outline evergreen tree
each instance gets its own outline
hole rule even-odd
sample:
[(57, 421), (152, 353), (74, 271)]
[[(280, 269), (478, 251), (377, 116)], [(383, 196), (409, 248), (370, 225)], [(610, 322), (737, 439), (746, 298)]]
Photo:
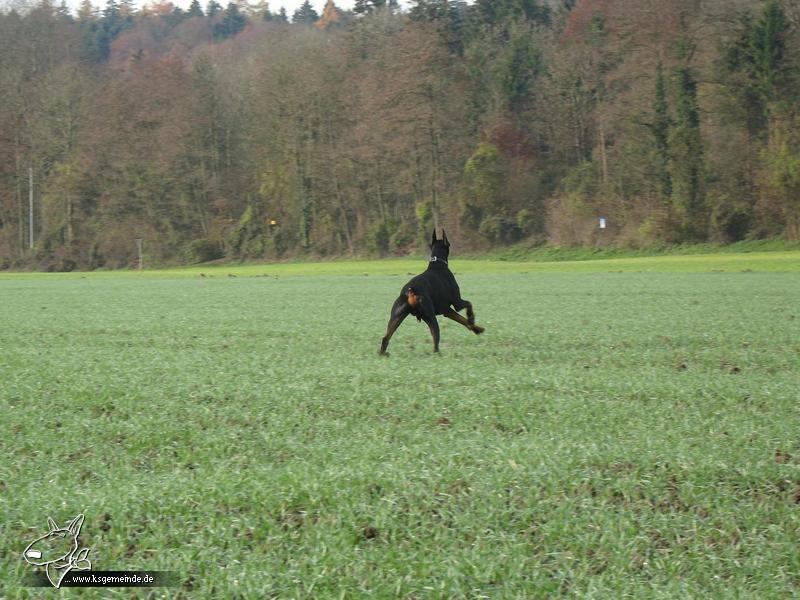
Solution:
[(311, 25), (319, 19), (319, 15), (310, 4), (309, 0), (305, 0), (305, 2), (294, 12), (292, 22), (296, 24), (302, 24)]
[(285, 7), (281, 7), (277, 15), (275, 16), (274, 21), (278, 23), (285, 24), (289, 23), (288, 15)]
[(219, 3), (214, 0), (209, 0), (206, 10), (206, 14), (209, 18), (213, 18), (216, 15), (222, 11), (222, 7)]
[(700, 131), (700, 122), (696, 82), (688, 66), (684, 66), (676, 72), (676, 118), (668, 140), (670, 155), (672, 190), (672, 204), (677, 213), (682, 225), (682, 238), (697, 241), (704, 237), (702, 181), (703, 165), (703, 152)]
[(219, 40), (235, 36), (238, 33), (245, 27), (247, 20), (245, 16), (241, 13), (237, 4), (230, 2), (224, 13), (222, 20), (214, 25), (213, 32), (214, 38)]
[(741, 73), (742, 77), (731, 82), (731, 88), (742, 106), (747, 112), (747, 124), (749, 132), (754, 136), (765, 135), (770, 138), (768, 126), (773, 120), (774, 100), (779, 96), (779, 90), (786, 80), (785, 74), (784, 57), (786, 50), (784, 38), (789, 25), (786, 15), (777, 0), (771, 0), (765, 7), (760, 19), (755, 22), (749, 14), (743, 17), (743, 31), (739, 39), (727, 51), (727, 67), (730, 74)]
[(450, 2), (447, 0), (413, 0), (409, 11), (409, 15), (412, 20), (419, 21), (433, 21), (448, 18), (450, 11)]
[(668, 201), (672, 193), (672, 184), (669, 169), (669, 153), (668, 142), (671, 123), (668, 111), (665, 80), (661, 63), (659, 61), (656, 72), (656, 80), (655, 99), (653, 105), (654, 121), (650, 128), (653, 134), (656, 153), (658, 178), (663, 201)]
[(198, 0), (192, 0), (189, 8), (186, 14), (190, 17), (202, 17), (204, 13)]
[(732, 70), (743, 69), (752, 80), (752, 86), (765, 104), (774, 97), (776, 89), (782, 78), (781, 62), (785, 51), (784, 35), (789, 25), (785, 14), (777, 0), (771, 0), (765, 8), (759, 20), (754, 24), (748, 18), (745, 30), (738, 43), (734, 45), (729, 53), (728, 59)]
[(103, 10), (103, 17), (108, 18), (112, 17), (114, 15), (118, 14), (119, 8), (117, 2), (114, 0), (107, 0), (105, 8)]
[(479, 24), (486, 25), (500, 25), (520, 18), (541, 23), (550, 23), (550, 8), (545, 4), (541, 4), (535, 0), (476, 0), (472, 11)]
[(121, 27), (121, 14), (119, 6), (115, 0), (108, 0), (102, 13), (103, 17), (104, 26), (107, 31), (112, 37), (115, 37)]
[(357, 14), (367, 14), (379, 9), (387, 8), (392, 12), (396, 12), (399, 8), (398, 0), (355, 0), (353, 12)]
[(100, 18), (95, 20), (92, 18), (93, 8), (90, 3), (84, 1), (79, 11), (81, 27), (86, 31), (83, 54), (86, 59), (93, 62), (100, 62), (108, 59), (112, 43), (123, 30), (133, 27), (135, 22), (131, 0), (126, 0), (122, 10), (115, 0), (108, 0)]
[(514, 27), (510, 33), (510, 39), (507, 46), (498, 61), (496, 72), (500, 89), (511, 111), (516, 111), (521, 108), (524, 102), (530, 98), (534, 80), (544, 69), (541, 54), (535, 43), (535, 38), (531, 35), (528, 26), (520, 28)]
[(188, 17), (188, 13), (178, 6), (174, 6), (172, 11), (165, 19), (169, 26), (174, 27), (178, 25)]
[(464, 0), (414, 0), (409, 11), (410, 20), (425, 22), (445, 22), (445, 35), (449, 49), (456, 54), (461, 54), (464, 49), (463, 33), (465, 20), (469, 7)]

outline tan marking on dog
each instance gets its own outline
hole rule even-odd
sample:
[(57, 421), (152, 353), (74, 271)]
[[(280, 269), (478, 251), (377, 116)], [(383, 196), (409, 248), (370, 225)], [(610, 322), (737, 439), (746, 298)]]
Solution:
[(415, 294), (413, 290), (409, 290), (406, 292), (407, 300), (408, 304), (412, 307), (416, 307), (419, 303), (419, 299), (417, 295)]

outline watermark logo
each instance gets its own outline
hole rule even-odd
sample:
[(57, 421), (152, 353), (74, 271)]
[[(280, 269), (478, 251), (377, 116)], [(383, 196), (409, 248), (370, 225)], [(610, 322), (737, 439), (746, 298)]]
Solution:
[(48, 517), (48, 531), (26, 547), (23, 553), (24, 560), (31, 565), (44, 568), (28, 574), (24, 584), (30, 587), (53, 587), (57, 588), (76, 587), (175, 587), (180, 585), (181, 579), (174, 571), (94, 571), (88, 557), (90, 547), (81, 548), (78, 538), (84, 521), (84, 514), (79, 514), (65, 527), (59, 527), (53, 519)]
[(90, 548), (79, 549), (78, 536), (84, 520), (84, 514), (79, 514), (64, 528), (60, 528), (52, 518), (47, 519), (49, 531), (28, 545), (23, 554), (25, 561), (34, 566), (44, 566), (48, 580), (54, 587), (59, 588), (66, 575), (73, 570), (91, 570), (91, 563), (87, 558)]

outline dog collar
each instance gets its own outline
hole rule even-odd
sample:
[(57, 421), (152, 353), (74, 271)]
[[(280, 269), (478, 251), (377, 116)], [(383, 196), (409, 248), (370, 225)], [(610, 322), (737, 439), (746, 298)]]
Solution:
[(446, 267), (448, 264), (448, 262), (446, 260), (433, 256), (431, 256), (429, 260), (429, 262), (442, 262)]

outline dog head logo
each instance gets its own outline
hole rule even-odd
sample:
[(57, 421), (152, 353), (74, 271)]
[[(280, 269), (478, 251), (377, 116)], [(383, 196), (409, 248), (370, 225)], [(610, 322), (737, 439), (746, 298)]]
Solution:
[(81, 570), (91, 570), (91, 563), (87, 558), (90, 548), (79, 549), (78, 536), (84, 520), (84, 514), (79, 514), (64, 528), (58, 527), (54, 520), (48, 517), (48, 523), (49, 531), (29, 544), (22, 555), (29, 564), (36, 566), (44, 566), (49, 580), (54, 587), (59, 588), (66, 574), (72, 569)]

